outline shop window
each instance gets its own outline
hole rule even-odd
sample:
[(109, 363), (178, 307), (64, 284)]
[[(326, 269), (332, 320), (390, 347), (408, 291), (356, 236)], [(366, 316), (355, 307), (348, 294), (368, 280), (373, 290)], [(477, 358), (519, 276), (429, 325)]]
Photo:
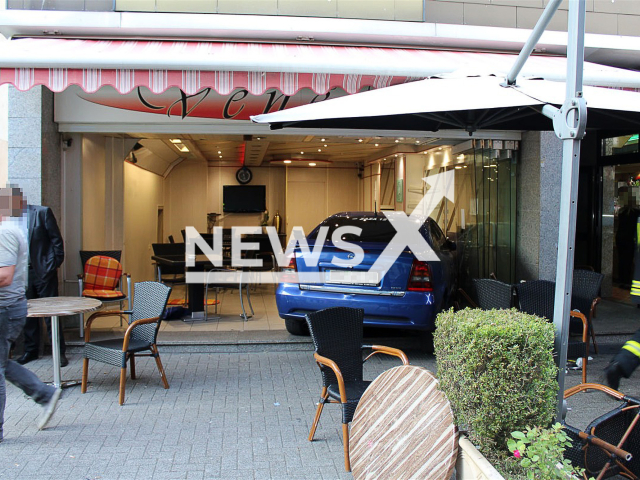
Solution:
[(601, 150), (601, 155), (606, 156), (621, 155), (633, 153), (638, 153), (638, 146), (639, 134), (634, 134), (611, 137), (602, 139)]

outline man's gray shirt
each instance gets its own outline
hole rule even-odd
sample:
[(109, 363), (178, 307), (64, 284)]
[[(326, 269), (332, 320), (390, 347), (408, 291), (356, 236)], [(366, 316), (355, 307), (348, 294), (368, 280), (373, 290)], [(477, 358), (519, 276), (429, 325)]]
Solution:
[(0, 287), (0, 306), (9, 306), (24, 298), (25, 294), (27, 278), (27, 244), (23, 234), (18, 226), (10, 222), (0, 222), (0, 267), (15, 266), (15, 271), (11, 285), (4, 287)]

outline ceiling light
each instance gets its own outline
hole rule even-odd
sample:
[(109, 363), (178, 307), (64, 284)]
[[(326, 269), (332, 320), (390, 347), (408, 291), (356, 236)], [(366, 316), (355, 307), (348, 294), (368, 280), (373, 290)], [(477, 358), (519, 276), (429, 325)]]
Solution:
[(363, 142), (363, 139), (361, 139), (357, 140), (361, 143)]
[(324, 138), (322, 138), (321, 141), (324, 142), (327, 140)]
[(289, 164), (291, 163), (291, 160), (284, 160), (284, 162), (282, 163)]
[(455, 166), (455, 169), (460, 169), (463, 167), (459, 166)]
[(256, 137), (256, 140), (262, 140), (262, 137)]
[(222, 154), (222, 152), (220, 151), (218, 151), (218, 154)]
[(318, 151), (319, 152), (323, 151), (319, 148)]
[(315, 162), (314, 162), (310, 162), (308, 165), (312, 167), (317, 165), (316, 164)]
[(326, 149), (328, 145), (326, 144), (323, 145)]
[(189, 148), (186, 145), (182, 144), (175, 144), (176, 148), (181, 152), (189, 152)]
[(375, 147), (378, 147), (380, 145), (377, 143), (376, 142)]
[(219, 158), (223, 158), (222, 155), (219, 155)]
[(401, 141), (397, 139), (396, 138), (395, 143), (399, 143)]
[(418, 140), (416, 140), (415, 143), (418, 144), (421, 142)]
[(182, 140), (177, 138), (174, 138), (170, 139), (170, 142), (174, 144), (177, 144), (182, 143)]

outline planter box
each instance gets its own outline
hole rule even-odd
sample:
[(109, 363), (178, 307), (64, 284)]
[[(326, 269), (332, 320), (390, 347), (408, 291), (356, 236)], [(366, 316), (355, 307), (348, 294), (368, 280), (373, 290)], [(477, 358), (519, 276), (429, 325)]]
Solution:
[(487, 460), (474, 446), (467, 438), (460, 437), (459, 441), (458, 454), (456, 465), (456, 480), (506, 480)]

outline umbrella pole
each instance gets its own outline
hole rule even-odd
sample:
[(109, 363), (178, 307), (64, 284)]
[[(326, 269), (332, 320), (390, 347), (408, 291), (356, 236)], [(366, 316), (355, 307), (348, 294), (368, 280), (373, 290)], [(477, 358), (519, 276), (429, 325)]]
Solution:
[(560, 110), (550, 106), (544, 106), (543, 114), (553, 117), (554, 129), (557, 136), (563, 140), (563, 151), (557, 262), (554, 318), (555, 336), (554, 350), (557, 356), (559, 389), (557, 399), (556, 418), (558, 422), (562, 420), (567, 348), (569, 328), (569, 313), (571, 301), (573, 274), (580, 152), (581, 141), (586, 127), (586, 103), (582, 95), (584, 50), (585, 10), (585, 0), (569, 0), (567, 61), (566, 100)]

